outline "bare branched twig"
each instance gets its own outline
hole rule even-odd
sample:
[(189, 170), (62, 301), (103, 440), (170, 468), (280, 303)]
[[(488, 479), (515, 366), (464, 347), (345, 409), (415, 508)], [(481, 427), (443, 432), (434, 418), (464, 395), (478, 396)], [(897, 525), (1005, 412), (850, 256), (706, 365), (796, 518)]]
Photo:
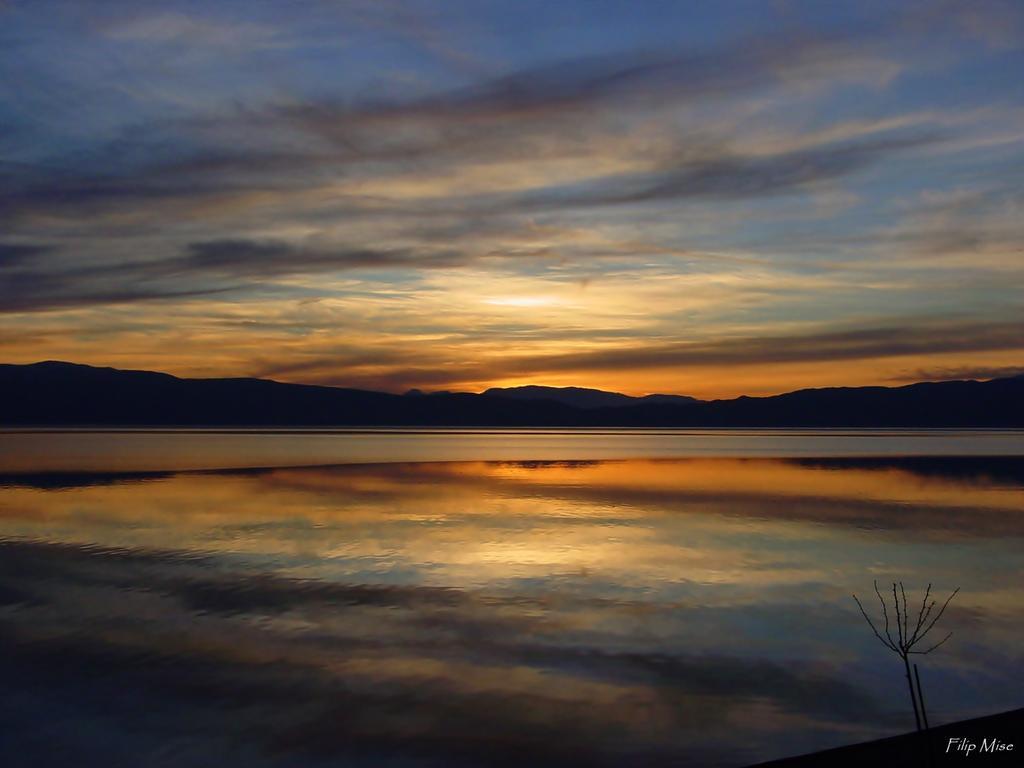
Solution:
[(866, 612), (855, 593), (853, 596), (863, 616), (879, 641), (888, 648), (898, 653), (897, 647), (893, 644), (888, 631), (888, 621), (885, 628), (886, 637), (883, 638)]
[[(914, 683), (911, 677), (909, 655), (927, 655), (941, 646), (953, 635), (949, 632), (942, 640), (922, 650), (917, 647), (928, 635), (942, 616), (952, 599), (961, 590), (958, 586), (948, 597), (934, 616), (932, 614), (938, 602), (931, 598), (932, 584), (928, 584), (915, 620), (910, 619), (909, 602), (903, 582), (893, 582), (892, 587), (893, 608), (895, 616), (894, 622), (890, 621), (886, 599), (882, 595), (876, 579), (873, 586), (881, 606), (884, 627), (881, 631), (869, 615), (857, 596), (852, 595), (862, 615), (877, 639), (903, 661), (918, 729), (921, 730), (921, 719), (923, 715), (923, 697), (919, 708), (920, 691), (915, 692)], [(896, 637), (892, 636), (891, 623), (895, 624)]]
[(928, 654), (946, 642), (952, 633), (925, 650), (918, 650), (917, 646), (926, 638), (942, 616), (951, 601), (960, 590), (959, 586), (952, 592), (935, 615), (931, 617), (933, 610), (937, 604), (937, 600), (931, 598), (932, 584), (928, 584), (916, 617), (911, 625), (909, 602), (903, 582), (893, 582), (892, 587), (893, 608), (895, 615), (896, 637), (892, 636), (887, 604), (875, 580), (874, 589), (881, 606), (884, 628), (881, 632), (855, 593), (853, 597), (862, 615), (878, 640), (887, 648), (904, 660), (911, 654), (920, 655)]

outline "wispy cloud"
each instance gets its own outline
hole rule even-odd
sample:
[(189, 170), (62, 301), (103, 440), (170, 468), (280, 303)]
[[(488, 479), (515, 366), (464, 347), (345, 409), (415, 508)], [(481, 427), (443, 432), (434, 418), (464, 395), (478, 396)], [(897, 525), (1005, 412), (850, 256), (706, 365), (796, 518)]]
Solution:
[(0, 251), (0, 312), (42, 311), (54, 308), (124, 303), (215, 294), (261, 284), (266, 279), (363, 269), (422, 269), (455, 267), (468, 261), (466, 256), (455, 251), (416, 252), (409, 250), (375, 250), (366, 248), (311, 246), (272, 241), (216, 240), (188, 244), (182, 254), (160, 259), (78, 266), (73, 262), (58, 262), (49, 266), (28, 264), (30, 257), (48, 250), (40, 246), (12, 246)]

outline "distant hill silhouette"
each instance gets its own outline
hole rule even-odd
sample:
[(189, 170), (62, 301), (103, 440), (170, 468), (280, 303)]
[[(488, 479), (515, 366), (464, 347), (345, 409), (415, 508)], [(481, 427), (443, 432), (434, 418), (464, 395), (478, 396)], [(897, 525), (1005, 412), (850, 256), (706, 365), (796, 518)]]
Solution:
[(631, 406), (646, 403), (658, 403), (682, 405), (696, 403), (697, 399), (684, 396), (655, 394), (642, 397), (633, 397), (619, 393), (595, 389), (575, 387), (555, 387), (531, 385), (517, 387), (503, 388), (496, 387), (486, 390), (482, 395), (523, 400), (549, 400), (580, 408), (590, 409), (594, 408)]
[[(578, 405), (546, 397), (522, 397), (522, 387), (510, 391), (490, 390), (485, 394), (444, 393), (415, 397), (354, 389), (290, 384), (252, 378), (184, 379), (161, 373), (100, 368), (61, 362), (46, 362), (29, 365), (0, 365), (0, 425), (211, 426), (524, 426), (745, 427), (1024, 427), (1024, 377), (977, 381), (930, 382), (892, 388), (878, 387), (807, 389), (776, 396), (713, 401), (665, 400), (660, 396), (636, 398), (593, 390), (574, 391), (596, 393), (605, 400)], [(560, 393), (558, 388), (535, 388)]]

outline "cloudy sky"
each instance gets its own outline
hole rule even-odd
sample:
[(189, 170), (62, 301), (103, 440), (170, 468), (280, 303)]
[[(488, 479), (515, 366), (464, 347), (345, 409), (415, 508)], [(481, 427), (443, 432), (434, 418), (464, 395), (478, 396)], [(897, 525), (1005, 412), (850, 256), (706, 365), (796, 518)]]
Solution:
[(1018, 2), (718, 2), (271, 0), (5, 0), (0, 7), (0, 361), (57, 359), (200, 376), (245, 375), (402, 391), (538, 383), (718, 397), (836, 384), (897, 384), (926, 378), (989, 377), (1024, 371), (1024, 6)]

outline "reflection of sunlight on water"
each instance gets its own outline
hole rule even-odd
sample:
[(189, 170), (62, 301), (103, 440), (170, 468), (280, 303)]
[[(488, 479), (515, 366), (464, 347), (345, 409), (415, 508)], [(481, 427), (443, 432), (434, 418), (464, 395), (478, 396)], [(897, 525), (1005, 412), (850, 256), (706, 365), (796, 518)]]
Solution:
[[(849, 595), (879, 578), (963, 586), (963, 599), (949, 610), (955, 640), (928, 667), (929, 706), (943, 720), (1019, 705), (1013, 683), (1024, 669), (1020, 651), (1024, 517), (1024, 459), (768, 459), (692, 458), (670, 460), (483, 462), (363, 465), (212, 472), (6, 476), (0, 483), (0, 601), (6, 604), (0, 641), (17, 668), (44, 669), (65, 658), (63, 676), (11, 684), (52, 689), (73, 702), (80, 670), (98, 667), (122, 688), (164, 703), (162, 732), (186, 716), (165, 702), (170, 690), (229, 734), (258, 728), (269, 750), (339, 756), (351, 749), (396, 749), (453, 763), (468, 743), (513, 745), (536, 763), (563, 764), (568, 753), (591, 765), (625, 759), (741, 763), (905, 729), (904, 714)], [(284, 717), (280, 697), (308, 702)], [(228, 715), (235, 700), (248, 702), (245, 716)]]

